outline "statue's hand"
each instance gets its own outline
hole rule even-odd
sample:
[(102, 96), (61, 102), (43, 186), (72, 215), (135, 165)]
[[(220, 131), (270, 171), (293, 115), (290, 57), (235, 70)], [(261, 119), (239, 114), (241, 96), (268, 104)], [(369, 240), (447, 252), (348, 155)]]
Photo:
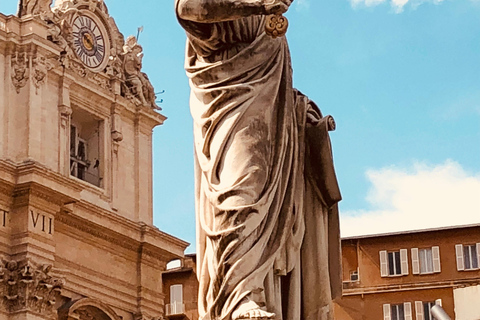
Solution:
[(265, 12), (267, 15), (272, 14), (280, 15), (288, 11), (290, 5), (292, 4), (293, 0), (265, 0), (264, 3)]

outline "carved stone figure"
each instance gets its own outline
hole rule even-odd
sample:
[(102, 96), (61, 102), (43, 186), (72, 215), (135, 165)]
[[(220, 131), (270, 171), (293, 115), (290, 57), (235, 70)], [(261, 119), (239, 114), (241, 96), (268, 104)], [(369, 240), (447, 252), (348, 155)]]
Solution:
[(50, 12), (50, 8), (52, 4), (52, 0), (20, 0), (19, 5), (19, 14), (18, 12), (19, 17), (22, 17), (26, 15), (35, 15), (42, 14), (46, 12)]
[(153, 87), (145, 73), (141, 73), (143, 53), (143, 49), (137, 42), (136, 38), (133, 36), (129, 36), (125, 42), (123, 55), (124, 63), (125, 80), (127, 88), (133, 96), (140, 100), (143, 105), (157, 109), (158, 108), (155, 103), (155, 95)]
[(21, 88), (25, 86), (29, 78), (29, 67), (28, 65), (29, 61), (26, 53), (16, 53), (12, 58), (12, 76), (11, 74), (13, 84), (16, 88), (16, 92), (19, 93)]
[(279, 30), (285, 30), (285, 22), (280, 15), (287, 11), (292, 0), (176, 0), (176, 11), (179, 21), (187, 35), (186, 71), (191, 83), (191, 111), (194, 121), (196, 169), (197, 258), (200, 287), (198, 308), (201, 320), (275, 319), (280, 320), (320, 320), (333, 319), (332, 299), (341, 296), (341, 275), (337, 202), (341, 199), (334, 171), (328, 131), (334, 129), (333, 117), (323, 117), (317, 106), (304, 95), (292, 87), (292, 72), (287, 41), (276, 28), (266, 28), (267, 17), (276, 13), (275, 21), (281, 24)]
[(33, 67), (33, 80), (36, 90), (36, 94), (38, 94), (38, 90), (40, 86), (44, 83), (45, 83), (45, 79), (47, 75), (48, 68), (47, 67), (47, 63), (45, 57), (41, 56), (37, 56), (34, 60)]

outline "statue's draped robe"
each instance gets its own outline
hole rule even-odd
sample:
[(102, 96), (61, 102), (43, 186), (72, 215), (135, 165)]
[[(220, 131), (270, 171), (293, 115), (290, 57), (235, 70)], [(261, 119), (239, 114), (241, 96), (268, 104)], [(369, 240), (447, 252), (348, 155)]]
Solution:
[[(249, 295), (258, 297), (257, 302), (265, 302), (267, 311), (276, 312), (278, 320), (322, 320), (331, 318), (332, 291), (338, 293), (339, 275), (338, 216), (335, 201), (326, 206), (317, 188), (304, 176), (310, 162), (305, 160), (306, 149), (306, 115), (310, 100), (292, 88), (292, 75), (289, 52), (285, 36), (273, 40), (264, 33), (265, 16), (252, 16), (238, 20), (207, 24), (178, 19), (187, 32), (186, 70), (191, 84), (191, 111), (194, 121), (194, 134), (196, 162), (197, 261), (200, 286), (199, 295), (199, 308), (200, 320), (230, 320), (232, 313), (242, 299)], [(337, 262), (334, 271), (329, 263), (329, 251), (334, 252), (332, 261)], [(325, 121), (318, 125), (326, 132)], [(336, 280), (332, 286), (328, 272)], [(329, 233), (334, 245), (329, 246)], [(312, 111), (319, 117), (321, 112)]]

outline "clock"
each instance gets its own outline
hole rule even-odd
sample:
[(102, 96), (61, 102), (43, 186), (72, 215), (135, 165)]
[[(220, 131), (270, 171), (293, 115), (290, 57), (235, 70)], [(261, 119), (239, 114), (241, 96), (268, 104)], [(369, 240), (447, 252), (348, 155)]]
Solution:
[(90, 69), (99, 69), (96, 71), (99, 71), (106, 61), (108, 40), (107, 41), (105, 29), (91, 17), (87, 15), (81, 14), (73, 19), (72, 30), (74, 39), (73, 46), (75, 52), (78, 58)]

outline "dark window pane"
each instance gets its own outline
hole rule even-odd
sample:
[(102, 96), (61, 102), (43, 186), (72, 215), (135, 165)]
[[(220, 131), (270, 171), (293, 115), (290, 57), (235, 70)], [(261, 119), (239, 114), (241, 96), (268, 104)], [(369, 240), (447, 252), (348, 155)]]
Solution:
[(400, 320), (398, 319), (397, 310), (397, 306), (395, 305), (394, 304), (391, 308), (391, 319), (394, 320)]
[(388, 255), (388, 261), (389, 273), (390, 275), (394, 275), (395, 274), (394, 263), (394, 254), (393, 252), (389, 252)]
[(76, 135), (76, 128), (73, 126), (71, 126), (70, 139), (70, 154), (71, 156), (75, 156), (76, 146), (75, 147)]
[(470, 256), (470, 252), (471, 246), (464, 246), (464, 251), (465, 269), (470, 269), (472, 268)]
[(474, 245), (471, 246), (472, 256), (472, 268), (478, 268), (478, 260), (476, 246)]
[(424, 308), (424, 320), (431, 320), (430, 315), (430, 307), (428, 302), (423, 304)]
[(395, 252), (395, 268), (396, 274), (401, 274), (401, 267), (400, 252)]
[(78, 150), (77, 157), (83, 161), (86, 160), (86, 152), (85, 143), (81, 141), (79, 141), (78, 146)]
[(77, 178), (82, 179), (80, 180), (85, 180), (85, 176), (86, 168), (85, 166), (79, 163), (78, 166)]
[(391, 320), (404, 320), (404, 305), (402, 304), (398, 304), (400, 305), (392, 305), (391, 308)]

